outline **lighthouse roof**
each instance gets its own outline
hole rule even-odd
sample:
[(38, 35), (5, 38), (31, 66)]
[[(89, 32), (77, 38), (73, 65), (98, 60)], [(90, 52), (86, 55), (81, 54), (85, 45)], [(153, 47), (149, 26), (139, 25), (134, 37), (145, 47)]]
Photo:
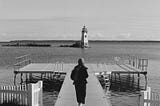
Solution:
[(87, 28), (85, 26), (82, 28), (82, 32), (88, 32)]

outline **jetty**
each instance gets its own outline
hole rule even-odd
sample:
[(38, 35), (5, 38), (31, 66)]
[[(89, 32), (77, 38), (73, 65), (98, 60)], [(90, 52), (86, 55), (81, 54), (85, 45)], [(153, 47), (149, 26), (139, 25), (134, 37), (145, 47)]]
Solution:
[[(88, 84), (87, 83), (86, 98), (86, 102), (85, 106), (99, 106), (97, 105), (104, 106), (111, 106), (111, 102), (110, 101), (105, 94), (98, 80), (94, 74), (93, 73), (89, 73)], [(76, 106), (77, 104), (76, 100), (76, 96), (74, 87), (73, 83), (70, 78), (70, 72), (68, 73), (67, 74), (62, 87), (60, 92), (56, 103), (55, 106)]]
[[(105, 85), (104, 85), (106, 89), (111, 90), (111, 88), (116, 88), (115, 84), (116, 85), (120, 86), (127, 82), (125, 85), (128, 84), (127, 86), (134, 85), (135, 83), (138, 85), (136, 85), (138, 89), (136, 90), (140, 90), (140, 75), (143, 75), (145, 79), (145, 84), (144, 91), (147, 87), (147, 73), (148, 59), (137, 59), (137, 58), (126, 60), (127, 59), (122, 59), (119, 57), (114, 57), (114, 61), (108, 63), (102, 62), (104, 63), (87, 63), (85, 64), (88, 68), (89, 77), (88, 80), (86, 98), (86, 106), (98, 106), (96, 105), (105, 106), (111, 106), (110, 99), (104, 94), (107, 93), (103, 90), (101, 85), (99, 81), (98, 82), (98, 77), (102, 78), (105, 82)], [(76, 64), (77, 63), (65, 63), (61, 62), (51, 63), (32, 63), (31, 59), (28, 55), (24, 55), (16, 58), (17, 63), (14, 66), (14, 82), (16, 85), (17, 81), (20, 81), (20, 83), (32, 82), (35, 77), (39, 79), (40, 80), (47, 80), (45, 79), (51, 80), (55, 78), (60, 78), (58, 79), (64, 78), (64, 81), (60, 90), (60, 92), (56, 103), (55, 106), (64, 106), (62, 105), (71, 106), (75, 106), (76, 104), (76, 99), (75, 92), (72, 80), (70, 78), (70, 74)], [(129, 79), (125, 79), (125, 81), (123, 81), (126, 74)], [(17, 76), (20, 80), (17, 80)]]

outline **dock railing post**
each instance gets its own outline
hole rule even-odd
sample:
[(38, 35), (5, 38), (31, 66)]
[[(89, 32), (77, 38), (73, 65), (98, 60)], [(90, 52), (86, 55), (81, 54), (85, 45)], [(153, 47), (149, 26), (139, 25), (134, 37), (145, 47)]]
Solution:
[(138, 68), (138, 58), (136, 56), (136, 61), (135, 59), (136, 62), (136, 64), (135, 68)]
[(139, 59), (138, 64), (138, 69), (141, 69), (143, 71), (147, 71), (148, 63), (148, 59)]

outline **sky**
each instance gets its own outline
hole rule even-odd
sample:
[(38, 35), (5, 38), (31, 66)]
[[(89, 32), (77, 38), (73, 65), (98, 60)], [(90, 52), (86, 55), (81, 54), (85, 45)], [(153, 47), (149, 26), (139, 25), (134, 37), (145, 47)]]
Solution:
[(160, 0), (0, 0), (0, 41), (21, 40), (77, 40), (81, 38), (81, 31), (84, 24), (88, 29), (88, 35), (90, 40), (160, 40)]

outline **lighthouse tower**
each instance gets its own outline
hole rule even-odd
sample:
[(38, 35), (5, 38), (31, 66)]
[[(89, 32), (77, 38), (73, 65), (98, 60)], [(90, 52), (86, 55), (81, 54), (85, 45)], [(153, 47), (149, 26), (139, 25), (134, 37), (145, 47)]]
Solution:
[(81, 42), (81, 46), (82, 48), (86, 48), (89, 47), (88, 42), (88, 34), (87, 36), (88, 31), (86, 27), (84, 26), (82, 29), (82, 33)]

